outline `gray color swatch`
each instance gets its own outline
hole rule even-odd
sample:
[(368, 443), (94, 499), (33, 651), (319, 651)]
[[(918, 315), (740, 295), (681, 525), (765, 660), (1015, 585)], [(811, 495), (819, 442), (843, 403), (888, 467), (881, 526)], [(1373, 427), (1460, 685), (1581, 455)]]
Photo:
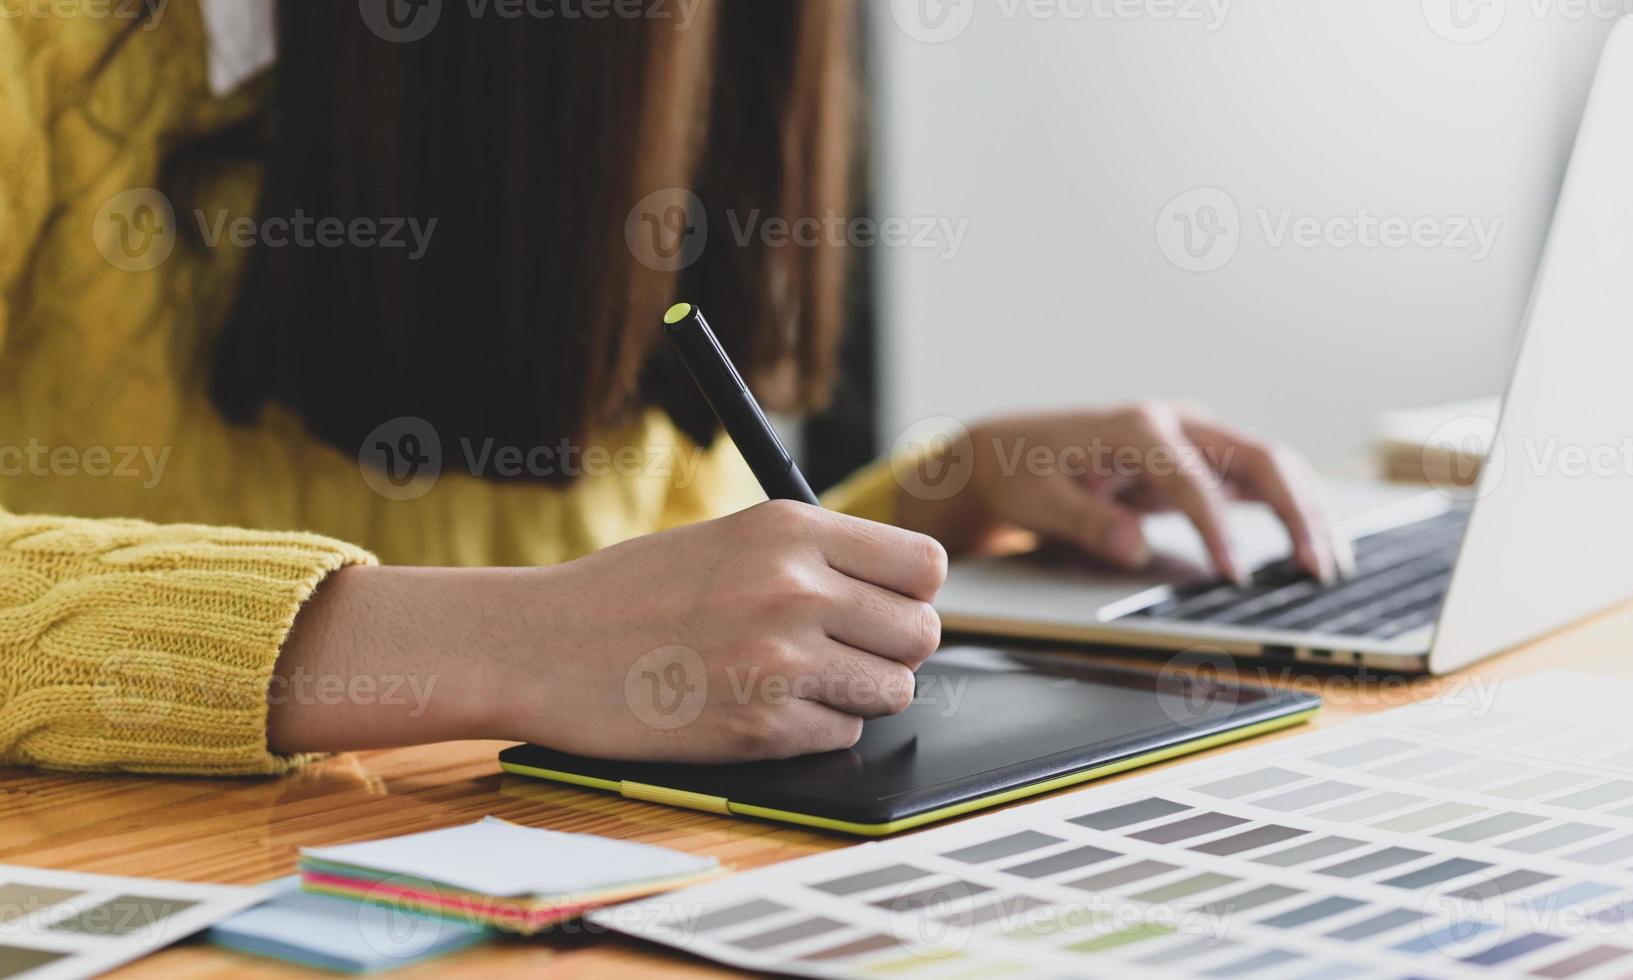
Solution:
[(0, 945), (0, 977), (11, 977), (31, 971), (65, 958), (72, 954), (8, 945)]
[(1332, 896), (1275, 915), (1260, 921), (1262, 925), (1278, 928), (1295, 928), (1357, 908), (1365, 904), (1360, 900), (1336, 896)]
[(1327, 934), (1331, 938), (1348, 941), (1358, 941), (1420, 921), (1424, 917), (1423, 913), (1401, 909), (1394, 909), (1343, 927)]
[(1251, 956), (1242, 960), (1218, 966), (1203, 972), (1202, 976), (1222, 978), (1243, 976), (1265, 971), (1302, 958), (1302, 954), (1284, 950), (1269, 950)]
[(1439, 832), (1433, 836), (1442, 839), (1463, 843), (1478, 842), (1492, 837), (1514, 832), (1541, 822), (1547, 818), (1538, 815), (1518, 812), (1503, 812)]
[(1553, 880), (1555, 876), (1540, 872), (1522, 869), (1508, 872), (1472, 885), (1453, 893), (1451, 897), (1480, 901), (1499, 898), (1543, 882)]
[(765, 899), (755, 899), (701, 915), (692, 925), (695, 930), (701, 932), (740, 924), (787, 910), (787, 906)]
[(1525, 902), (1526, 908), (1548, 911), (1560, 909), (1594, 900), (1619, 891), (1618, 887), (1595, 882), (1586, 881), (1569, 885), (1542, 895), (1534, 896)]
[(1587, 863), (1596, 864), (1622, 860), (1633, 856), (1633, 835), (1616, 838), (1574, 853), (1565, 855), (1565, 859)]
[(1268, 790), (1307, 778), (1305, 774), (1275, 767), (1271, 767), (1213, 781), (1194, 788), (1197, 792), (1221, 798), (1233, 799)]
[(1505, 761), (1482, 761), (1466, 768), (1443, 774), (1437, 774), (1418, 781), (1444, 788), (1459, 789), (1469, 789), (1492, 785), (1500, 785), (1512, 778), (1515, 768), (1512, 763)]
[(846, 927), (846, 923), (818, 916), (732, 941), (730, 944), (746, 950), (755, 951), (769, 949), (795, 941), (807, 939)]
[(1314, 813), (1313, 817), (1339, 822), (1356, 823), (1410, 806), (1428, 802), (1424, 798), (1396, 792), (1381, 792), (1340, 803), (1336, 806)]
[(1121, 855), (1106, 849), (1090, 845), (1084, 845), (1056, 854), (1002, 869), (1006, 873), (1027, 878), (1039, 878), (1095, 864)]
[(1566, 795), (1546, 800), (1549, 804), (1576, 809), (1590, 809), (1633, 797), (1633, 781), (1618, 779), (1595, 786), (1588, 787)]
[(1149, 798), (1143, 800), (1084, 815), (1070, 820), (1074, 824), (1096, 830), (1109, 830), (1187, 810), (1187, 806), (1158, 798)]
[(1610, 832), (1610, 828), (1588, 824), (1571, 822), (1543, 829), (1531, 834), (1497, 845), (1505, 849), (1526, 853), (1540, 853), (1578, 843)]
[(902, 943), (892, 936), (872, 935), (800, 956), (800, 960), (815, 962), (847, 958), (888, 949), (902, 949)]
[(1289, 790), (1257, 801), (1256, 805), (1273, 810), (1289, 812), (1328, 803), (1362, 792), (1363, 787), (1331, 780)]
[(1451, 801), (1446, 801), (1380, 821), (1371, 825), (1378, 829), (1404, 833), (1413, 833), (1469, 817), (1482, 812), (1483, 808), (1475, 805)]
[(1171, 843), (1219, 831), (1247, 822), (1245, 818), (1214, 812), (1200, 814), (1131, 834), (1133, 838), (1159, 844)]
[(1238, 878), (1220, 873), (1206, 872), (1172, 882), (1131, 896), (1132, 899), (1149, 903), (1165, 903), (1237, 882)]
[(1536, 799), (1585, 782), (1593, 778), (1592, 776), (1561, 770), (1543, 772), (1525, 779), (1492, 788), (1486, 791), (1491, 795), (1511, 799)]
[(1385, 765), (1369, 771), (1377, 771), (1397, 779), (1413, 779), (1421, 775), (1440, 771), (1469, 761), (1475, 757), (1449, 749), (1436, 748), (1406, 759), (1392, 760)]
[(1355, 878), (1427, 856), (1427, 852), (1401, 847), (1389, 847), (1382, 850), (1365, 854), (1325, 868), (1319, 869), (1319, 873), (1342, 878)]
[(1233, 941), (1212, 937), (1205, 937), (1177, 946), (1172, 947), (1138, 958), (1134, 962), (1154, 966), (1167, 965), (1211, 953), (1236, 945)]
[(1294, 828), (1277, 825), (1267, 825), (1193, 846), (1192, 850), (1218, 856), (1230, 855), (1270, 845), (1304, 835), (1305, 831)]
[(1364, 841), (1336, 836), (1329, 836), (1306, 842), (1292, 847), (1255, 858), (1256, 862), (1276, 867), (1291, 867), (1329, 857), (1362, 846)]
[(1472, 965), (1486, 967), (1499, 965), (1562, 941), (1563, 937), (1537, 932), (1533, 932), (1513, 938), (1473, 955), (1464, 957), (1464, 961)]
[(1360, 766), (1386, 757), (1400, 754), (1414, 747), (1411, 743), (1396, 739), (1382, 737), (1365, 742), (1326, 752), (1310, 757), (1312, 761), (1332, 766), (1346, 768)]
[(993, 890), (987, 885), (957, 880), (873, 902), (873, 906), (895, 912), (918, 912), (960, 901)]
[(1088, 891), (1098, 891), (1117, 887), (1156, 876), (1176, 869), (1177, 865), (1151, 860), (1141, 860), (1125, 866), (1065, 883), (1067, 886)]
[(26, 918), (83, 893), (80, 891), (46, 887), (23, 882), (0, 884), (0, 924), (16, 919)]
[(1549, 978), (1569, 978), (1629, 955), (1629, 950), (1623, 947), (1604, 945), (1593, 948), (1532, 971), (1537, 976)]
[(967, 863), (981, 863), (1005, 858), (1062, 842), (1061, 838), (1035, 831), (1027, 830), (985, 842), (960, 848), (942, 855), (947, 858)]
[(1436, 884), (1491, 867), (1490, 863), (1466, 858), (1452, 858), (1401, 875), (1381, 882), (1385, 885), (1406, 889), (1416, 889)]
[(74, 915), (51, 926), (52, 931), (77, 933), (85, 935), (113, 937), (128, 935), (142, 931), (180, 912), (198, 905), (196, 901), (140, 895), (121, 895), (97, 905), (82, 910)]
[(1035, 909), (1053, 906), (1054, 902), (1023, 895), (1009, 895), (965, 911), (948, 914), (940, 917), (940, 921), (972, 927), (981, 925), (1003, 918), (1014, 918), (1022, 916)]
[(1226, 917), (1301, 894), (1298, 889), (1280, 885), (1261, 885), (1240, 893), (1217, 900), (1202, 907), (1200, 911), (1205, 914), (1217, 917)]
[(809, 885), (814, 889), (837, 896), (843, 896), (891, 885), (899, 884), (928, 876), (930, 872), (904, 864), (895, 864), (850, 875), (824, 882)]

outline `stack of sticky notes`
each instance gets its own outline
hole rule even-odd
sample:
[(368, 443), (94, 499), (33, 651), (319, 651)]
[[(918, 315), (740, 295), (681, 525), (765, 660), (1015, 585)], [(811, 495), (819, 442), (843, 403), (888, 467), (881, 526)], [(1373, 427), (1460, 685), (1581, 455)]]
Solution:
[(418, 962), (471, 945), (493, 934), (491, 930), (470, 922), (404, 909), (362, 904), (350, 900), (303, 892), (297, 875), (269, 884), (265, 901), (214, 926), (207, 934), (213, 943), (237, 950), (323, 969), (349, 973), (370, 973)]
[(489, 817), (473, 824), (355, 844), (303, 849), (299, 867), (304, 891), (441, 915), (514, 932), (531, 933), (596, 907), (686, 886), (723, 873), (717, 861), (664, 848), (594, 836), (528, 828)]

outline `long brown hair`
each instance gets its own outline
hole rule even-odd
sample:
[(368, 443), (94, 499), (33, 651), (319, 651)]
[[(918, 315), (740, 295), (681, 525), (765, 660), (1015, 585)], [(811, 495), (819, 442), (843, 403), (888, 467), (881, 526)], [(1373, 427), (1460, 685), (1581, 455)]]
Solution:
[[(443, 3), (436, 25), (416, 40), (384, 39), (351, 2), (285, 0), (279, 11), (279, 59), (265, 116), (254, 123), (265, 168), (262, 216), (437, 219), (423, 256), (377, 247), (255, 248), (234, 310), (213, 346), (211, 398), (228, 419), (249, 423), (272, 401), (292, 408), (318, 437), (352, 452), (378, 424), (401, 415), (426, 418), (444, 439), (494, 439), (498, 445), (537, 446), (587, 439), (645, 405), (663, 406), (694, 437), (707, 441), (714, 428), (706, 409), (656, 343), (661, 310), (680, 295), (709, 309), (723, 343), (775, 406), (818, 407), (833, 373), (847, 255), (837, 242), (776, 247), (737, 235), (749, 218), (843, 218), (847, 213), (854, 142), (853, 6), (846, 0), (651, 0), (635, 18), (500, 17), (494, 4)], [(679, 216), (691, 252), (647, 251), (642, 234), (663, 232)]]

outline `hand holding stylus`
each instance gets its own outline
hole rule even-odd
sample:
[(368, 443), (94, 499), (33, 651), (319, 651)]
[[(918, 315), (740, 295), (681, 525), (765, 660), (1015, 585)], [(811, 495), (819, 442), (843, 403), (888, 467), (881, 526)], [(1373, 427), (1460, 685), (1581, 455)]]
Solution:
[[(562, 566), (552, 603), (535, 603), (541, 652), (550, 650), (549, 691), (534, 683), (534, 699), (513, 696), (506, 736), (579, 754), (607, 758), (702, 762), (777, 758), (850, 747), (860, 737), (862, 720), (901, 712), (914, 696), (914, 671), (938, 648), (940, 620), (930, 603), (946, 575), (946, 553), (927, 536), (791, 502), (775, 500), (725, 518), (633, 540)], [(521, 693), (540, 662), (526, 658), (511, 667)]]

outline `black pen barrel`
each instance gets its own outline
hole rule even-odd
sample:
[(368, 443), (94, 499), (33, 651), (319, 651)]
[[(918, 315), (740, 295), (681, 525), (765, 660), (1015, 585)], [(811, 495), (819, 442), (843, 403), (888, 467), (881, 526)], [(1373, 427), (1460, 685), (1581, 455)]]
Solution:
[(676, 305), (665, 318), (664, 330), (692, 377), (769, 498), (794, 500), (820, 506), (818, 499), (770, 423), (745, 381), (727, 356), (699, 308)]

